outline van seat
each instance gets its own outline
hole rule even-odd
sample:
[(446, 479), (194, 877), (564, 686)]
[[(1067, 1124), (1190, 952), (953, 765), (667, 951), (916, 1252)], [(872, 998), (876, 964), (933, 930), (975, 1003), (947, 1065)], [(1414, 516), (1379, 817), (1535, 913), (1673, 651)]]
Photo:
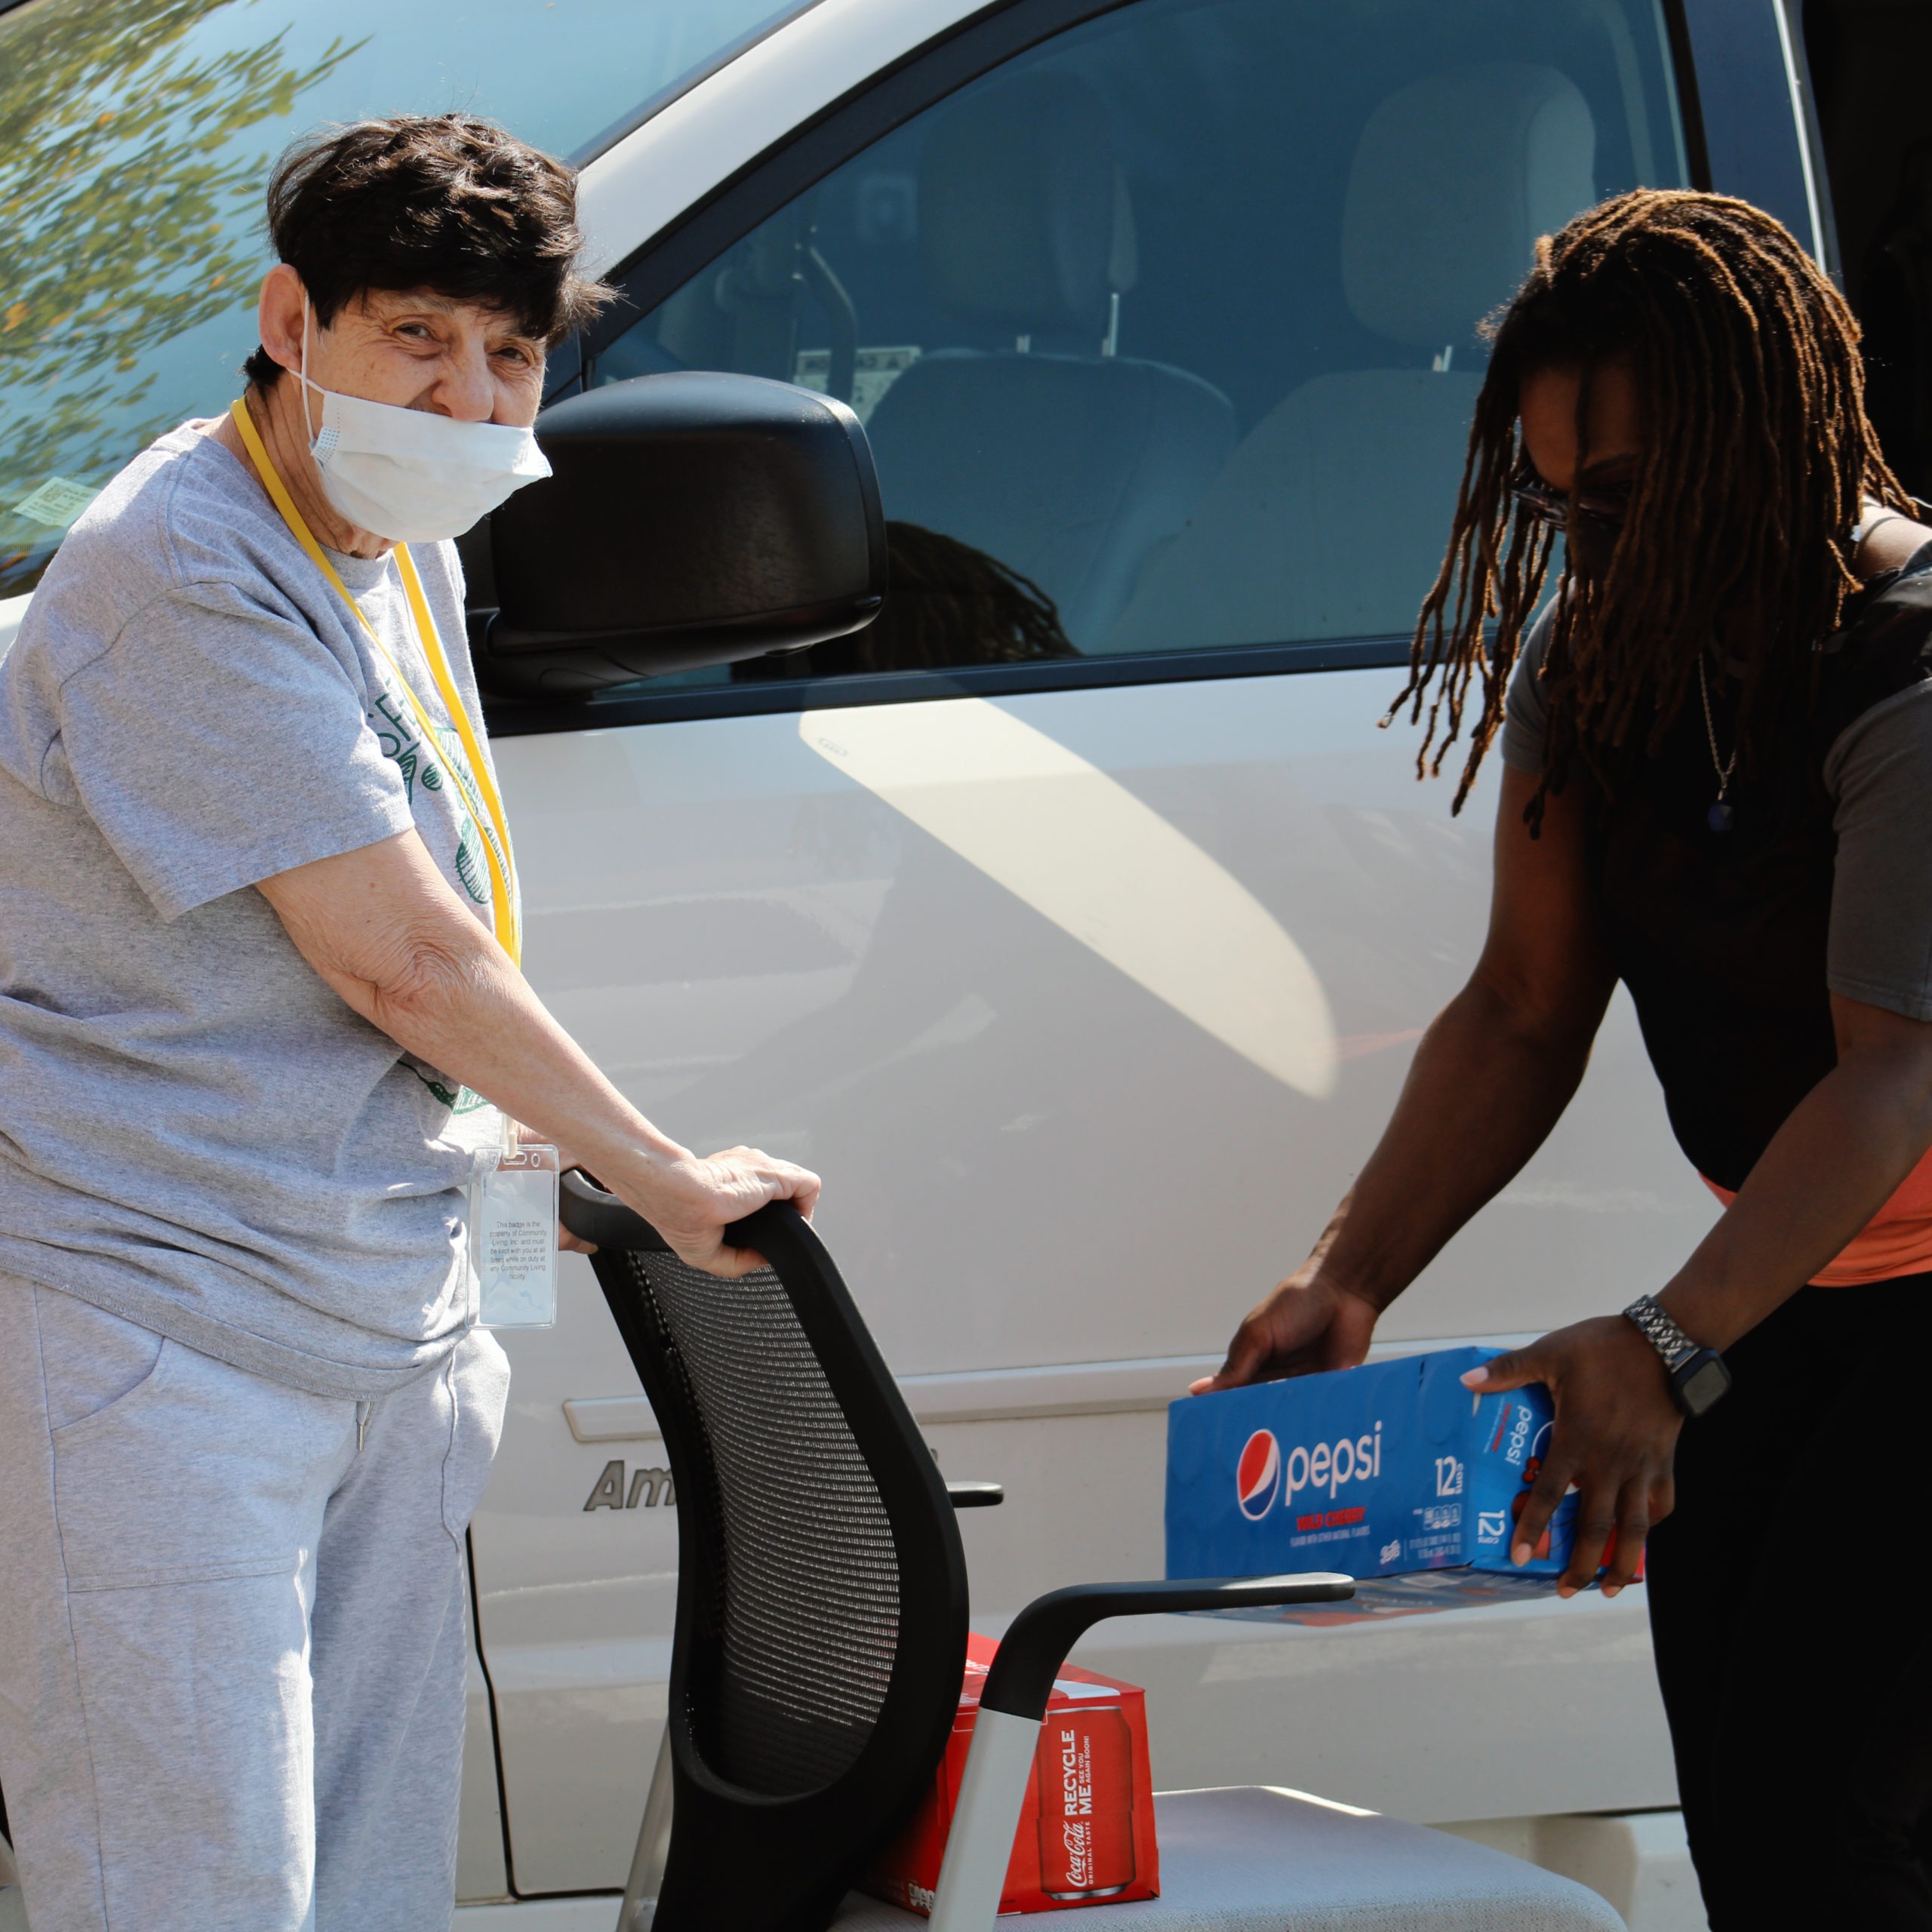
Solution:
[(1595, 128), (1587, 102), (1567, 77), (1547, 66), (1496, 62), (1447, 71), (1397, 91), (1372, 113), (1358, 141), (1344, 208), (1341, 261), (1345, 297), (1358, 321), (1393, 345), (1430, 352), (1436, 368), (1383, 368), (1322, 374), (1294, 389), (1251, 431), (1180, 534), (1147, 563), (1131, 603), (1100, 649), (1113, 651), (1402, 633), (1411, 630), (1444, 552), (1481, 375), (1456, 360), (1475, 361), (1477, 324), (1512, 293), (1532, 262), (1536, 239), (1594, 202)]
[(1193, 374), (1160, 363), (1103, 354), (1113, 297), (1127, 295), (1137, 275), (1132, 211), (1103, 102), (1087, 83), (1067, 74), (1023, 75), (961, 103), (933, 131), (919, 165), (920, 250), (924, 279), (938, 306), (977, 333), (996, 330), (1015, 339), (1014, 350), (945, 349), (921, 357), (887, 391), (867, 423), (888, 516), (931, 528), (987, 553), (1039, 586), (1057, 604), (1066, 635), (1083, 649), (1109, 628), (1126, 602), (1147, 555), (1177, 531), (1234, 449), (1233, 409), (1220, 391)]

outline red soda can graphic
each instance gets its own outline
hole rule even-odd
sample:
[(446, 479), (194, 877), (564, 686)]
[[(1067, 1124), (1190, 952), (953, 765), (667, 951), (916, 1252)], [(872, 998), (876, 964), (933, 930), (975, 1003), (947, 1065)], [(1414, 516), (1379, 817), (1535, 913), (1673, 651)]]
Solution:
[(1035, 1753), (1040, 1801), (1038, 1834), (1041, 1890), (1056, 1900), (1081, 1900), (1112, 1896), (1126, 1889), (1135, 1878), (1132, 1746), (1126, 1715), (1119, 1707), (1078, 1707), (1049, 1709)]

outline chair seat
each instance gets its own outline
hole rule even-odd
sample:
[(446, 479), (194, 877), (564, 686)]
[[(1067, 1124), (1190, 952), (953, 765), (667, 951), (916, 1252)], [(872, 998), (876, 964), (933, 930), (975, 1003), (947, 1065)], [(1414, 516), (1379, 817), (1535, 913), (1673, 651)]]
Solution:
[[(1155, 1900), (1078, 1908), (1042, 1918), (1042, 1932), (1070, 1932), (1072, 1917), (1089, 1917), (1097, 1932), (1623, 1932), (1623, 1920), (1600, 1896), (1575, 1883), (1487, 1847), (1404, 1822), (1335, 1806), (1278, 1788), (1239, 1787), (1156, 1795), (1162, 1895)], [(835, 1932), (897, 1932), (925, 1923), (918, 1915), (853, 1894), (835, 1921)]]

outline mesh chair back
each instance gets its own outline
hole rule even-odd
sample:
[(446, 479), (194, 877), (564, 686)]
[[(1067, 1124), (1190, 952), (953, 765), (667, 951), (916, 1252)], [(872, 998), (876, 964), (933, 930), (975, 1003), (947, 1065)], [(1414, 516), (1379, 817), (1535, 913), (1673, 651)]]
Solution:
[(566, 1222), (600, 1245), (592, 1263), (663, 1432), (678, 1508), (680, 1574), (669, 1718), (675, 1799), (670, 1842), (654, 1932), (820, 1932), (870, 1857), (908, 1818), (930, 1783), (952, 1724), (964, 1661), (968, 1595), (963, 1552), (941, 1477), (823, 1244), (789, 1203), (773, 1204), (732, 1229), (731, 1240), (764, 1254), (769, 1266), (728, 1282), (681, 1263), (639, 1218), (574, 1176), (567, 1177)]

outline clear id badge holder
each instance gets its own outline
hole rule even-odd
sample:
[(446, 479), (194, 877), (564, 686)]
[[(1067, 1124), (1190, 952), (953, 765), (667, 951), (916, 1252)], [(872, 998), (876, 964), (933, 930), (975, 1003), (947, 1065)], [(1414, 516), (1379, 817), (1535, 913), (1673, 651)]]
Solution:
[(557, 1251), (560, 1162), (555, 1146), (515, 1142), (515, 1128), (506, 1124), (505, 1144), (494, 1168), (472, 1182), (470, 1190), (470, 1255), (478, 1284), (478, 1322), (491, 1329), (549, 1327), (555, 1325), (557, 1301)]

